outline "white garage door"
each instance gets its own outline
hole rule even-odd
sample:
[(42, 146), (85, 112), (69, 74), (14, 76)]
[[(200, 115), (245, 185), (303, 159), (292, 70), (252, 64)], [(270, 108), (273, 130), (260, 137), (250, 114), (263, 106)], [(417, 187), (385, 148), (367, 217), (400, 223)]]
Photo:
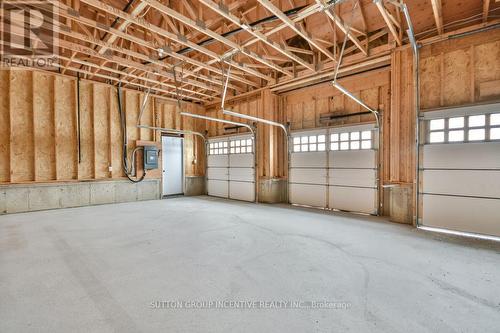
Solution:
[(373, 214), (377, 214), (378, 201), (377, 190), (377, 166), (376, 131), (373, 125), (354, 126), (292, 133), (290, 172), (290, 203), (295, 204)]
[(421, 174), (422, 178), (420, 192), (422, 217), (421, 224), (428, 227), (500, 237), (500, 105), (491, 105), (433, 112), (424, 114), (426, 119), (423, 128), (425, 132), (425, 143), (422, 150)]
[(207, 177), (208, 195), (247, 201), (255, 201), (255, 168), (254, 141), (252, 136), (246, 136), (230, 137), (222, 139), (213, 139), (209, 140)]

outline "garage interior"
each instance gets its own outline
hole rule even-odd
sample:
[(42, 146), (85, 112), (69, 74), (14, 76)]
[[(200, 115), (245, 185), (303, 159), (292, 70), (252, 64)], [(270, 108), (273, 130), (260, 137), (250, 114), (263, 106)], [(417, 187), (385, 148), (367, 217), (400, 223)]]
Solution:
[(0, 331), (191, 332), (498, 332), (500, 325), (500, 75), (500, 0), (225, 0), (70, 0), (8, 1), (1, 2), (0, 129)]

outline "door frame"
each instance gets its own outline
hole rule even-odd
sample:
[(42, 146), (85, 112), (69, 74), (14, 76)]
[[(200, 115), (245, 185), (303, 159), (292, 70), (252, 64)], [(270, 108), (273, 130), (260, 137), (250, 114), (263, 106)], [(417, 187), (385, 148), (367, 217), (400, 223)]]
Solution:
[[(185, 138), (184, 134), (179, 134), (161, 133), (161, 152), (162, 150), (161, 157), (162, 157), (161, 164), (162, 169), (161, 184), (161, 193), (162, 193), (161, 197), (163, 198), (181, 195), (184, 195), (185, 191), (185, 163), (184, 159), (185, 147), (184, 148), (185, 142)], [(168, 195), (164, 194), (164, 171), (163, 166), (164, 168), (163, 162), (164, 164), (163, 157), (163, 137), (170, 137), (177, 138), (181, 139), (182, 144), (181, 149), (181, 153), (182, 175), (182, 193)]]

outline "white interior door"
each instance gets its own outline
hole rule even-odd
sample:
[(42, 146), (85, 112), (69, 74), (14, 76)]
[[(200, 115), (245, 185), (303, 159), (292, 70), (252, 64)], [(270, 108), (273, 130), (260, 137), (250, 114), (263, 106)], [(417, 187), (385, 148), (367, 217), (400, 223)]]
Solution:
[[(443, 112), (434, 112), (426, 114), (427, 119), (423, 127), (425, 138), (421, 158), (421, 181), (420, 196), (422, 225), (429, 227), (500, 237), (500, 112), (487, 113), (489, 108), (478, 110), (473, 107), (468, 110), (460, 109)], [(500, 106), (492, 109), (500, 110)]]
[(184, 176), (183, 167), (183, 138), (176, 137), (162, 136), (162, 168), (163, 190), (163, 195), (170, 195), (183, 194), (183, 180)]

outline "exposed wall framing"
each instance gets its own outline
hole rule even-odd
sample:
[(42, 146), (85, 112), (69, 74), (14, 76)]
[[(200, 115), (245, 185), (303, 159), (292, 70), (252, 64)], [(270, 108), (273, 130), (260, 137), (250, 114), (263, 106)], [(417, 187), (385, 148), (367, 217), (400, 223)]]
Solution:
[[(77, 100), (77, 79), (38, 71), (17, 70), (5, 71), (0, 71), (0, 183), (17, 183), (92, 180), (100, 180), (124, 177), (122, 162), (122, 136), (118, 108), (116, 87), (85, 80), (80, 80), (80, 117), (78, 117)], [(201, 120), (181, 120), (175, 103), (151, 97), (148, 101), (142, 120), (142, 124), (200, 131), (205, 132), (205, 122)], [(160, 142), (160, 133), (149, 129), (138, 129), (136, 124), (144, 94), (136, 91), (123, 89), (123, 105), (126, 115), (129, 157), (137, 140)], [(194, 140), (189, 134), (185, 141), (186, 175), (204, 175), (204, 159), (197, 159), (198, 152), (204, 152), (204, 145), (201, 139)], [(203, 113), (204, 109), (196, 104), (184, 103), (184, 107), (191, 112)], [(148, 178), (161, 178), (161, 170), (153, 170), (148, 173)], [(139, 174), (142, 162), (138, 157)]]

